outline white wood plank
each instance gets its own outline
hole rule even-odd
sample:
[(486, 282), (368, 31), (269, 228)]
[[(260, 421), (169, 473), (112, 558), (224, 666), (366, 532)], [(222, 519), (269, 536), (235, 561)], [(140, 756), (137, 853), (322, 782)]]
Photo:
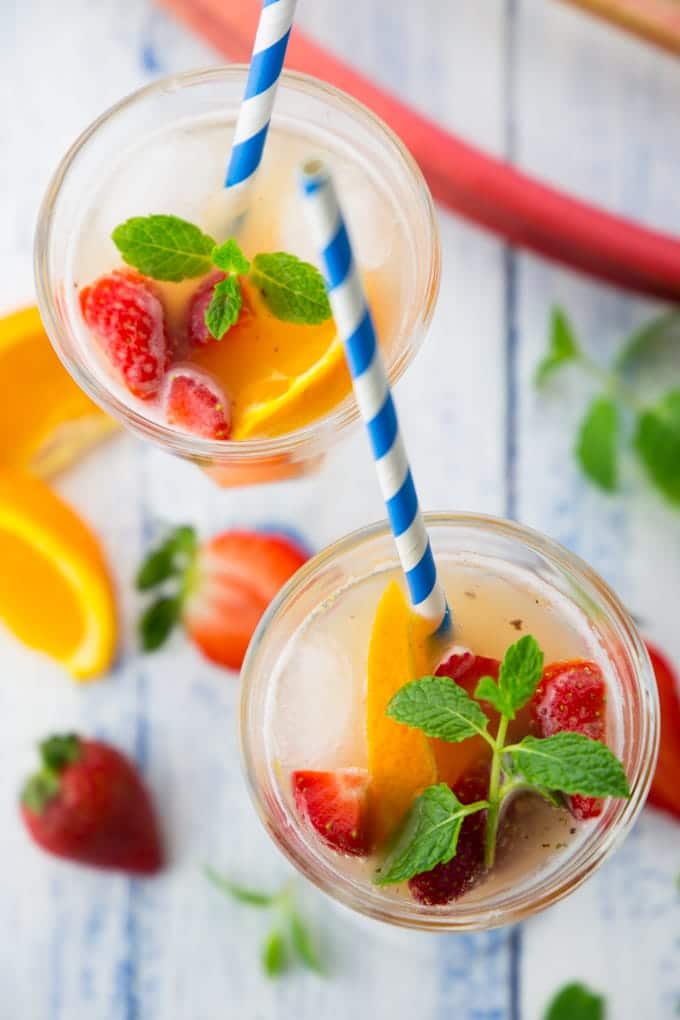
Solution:
[[(645, 624), (645, 630), (679, 661), (680, 647), (675, 611), (680, 554), (678, 519), (649, 488), (635, 465), (626, 462), (622, 495), (612, 500), (582, 481), (571, 454), (577, 425), (592, 387), (580, 375), (567, 373), (541, 397), (532, 390), (531, 375), (545, 345), (550, 304), (562, 303), (593, 354), (605, 362), (625, 334), (655, 311), (655, 305), (602, 288), (528, 257), (519, 257), (516, 318), (520, 341), (517, 368), (519, 383), (517, 486), (519, 518), (554, 536), (596, 566)], [(680, 225), (680, 201), (671, 183), (680, 154), (680, 137), (673, 111), (680, 80), (680, 64), (561, 5), (520, 3), (516, 23), (516, 158), (521, 165), (605, 206), (669, 230)], [(608, 995), (610, 1015), (619, 1019), (672, 1016), (680, 988), (670, 946), (677, 946), (680, 933), (673, 879), (680, 856), (680, 829), (650, 810), (624, 848), (573, 898), (525, 926), (522, 1016), (534, 1020), (561, 981), (585, 979)], [(680, 366), (676, 361), (674, 377), (657, 380), (657, 389), (677, 381)]]

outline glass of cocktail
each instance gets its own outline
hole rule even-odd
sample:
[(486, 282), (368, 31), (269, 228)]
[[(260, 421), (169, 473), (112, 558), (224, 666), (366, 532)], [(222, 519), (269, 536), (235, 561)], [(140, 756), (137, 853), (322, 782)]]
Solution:
[[(310, 561), (279, 594), (260, 624), (244, 663), (241, 728), (245, 773), (256, 808), (272, 838), (297, 869), (332, 898), (362, 914), (397, 925), (443, 932), (483, 929), (515, 922), (556, 902), (578, 887), (624, 838), (644, 804), (656, 760), (659, 721), (655, 683), (645, 648), (628, 613), (602, 579), (574, 555), (536, 532), (502, 520), (463, 514), (428, 515), (427, 522), (439, 576), (453, 613), (454, 633), (424, 641), (401, 593), (404, 582), (391, 530), (378, 524), (348, 536)], [(540, 686), (510, 724), (507, 746), (569, 730), (604, 743), (622, 761), (630, 796), (603, 799), (526, 789), (516, 781), (500, 812), (493, 863), (486, 857), (484, 811), (464, 818), (456, 855), (448, 862), (401, 882), (381, 883), (404, 817), (425, 786), (444, 783), (466, 804), (486, 797), (491, 751), (480, 735), (457, 743), (431, 738), (385, 714), (386, 697), (422, 674), (436, 674), (473, 695), (482, 676), (498, 677), (498, 665), (511, 645), (531, 634), (545, 655)], [(488, 703), (478, 701), (490, 719), (489, 732), (496, 733), (497, 721)]]
[[(172, 76), (139, 90), (102, 115), (71, 147), (51, 182), (40, 214), (36, 238), (36, 278), (41, 313), (55, 349), (75, 379), (94, 400), (133, 431), (204, 467), (220, 485), (238, 485), (290, 477), (313, 470), (358, 417), (342, 352), (332, 320), (315, 325), (281, 321), (271, 315), (260, 288), (242, 281), (245, 313), (221, 340), (193, 342), (192, 323), (205, 309), (205, 291), (218, 270), (180, 281), (152, 281), (141, 316), (160, 308), (164, 318), (155, 340), (166, 344), (154, 363), (164, 372), (176, 361), (222, 388), (231, 406), (229, 439), (194, 433), (176, 416), (172, 423), (162, 404), (163, 387), (129, 387), (85, 313), (84, 293), (107, 274), (128, 273), (110, 235), (128, 218), (160, 214), (183, 218), (221, 242), (225, 240), (222, 192), (225, 158), (244, 89), (247, 67), (234, 66)], [(304, 75), (283, 73), (265, 152), (249, 197), (248, 218), (239, 226), (238, 242), (246, 256), (282, 251), (316, 263), (296, 197), (294, 167), (311, 151), (332, 165), (346, 208), (362, 228), (355, 253), (366, 284), (392, 381), (400, 377), (418, 348), (433, 311), (439, 283), (439, 245), (431, 198), (420, 171), (394, 134), (367, 109), (339, 91)], [(115, 292), (123, 308), (131, 293), (129, 275)]]

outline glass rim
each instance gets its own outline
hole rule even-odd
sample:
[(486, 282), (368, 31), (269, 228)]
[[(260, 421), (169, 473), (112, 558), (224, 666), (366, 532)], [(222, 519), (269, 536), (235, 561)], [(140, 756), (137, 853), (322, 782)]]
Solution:
[[(62, 187), (82, 151), (104, 126), (129, 108), (151, 97), (211, 82), (245, 79), (250, 65), (235, 63), (187, 71), (165, 76), (132, 92), (107, 109), (85, 128), (67, 150), (51, 178), (39, 209), (35, 232), (33, 261), (37, 300), (46, 329), (59, 358), (81, 388), (103, 409), (137, 433), (184, 457), (212, 464), (245, 461), (257, 457), (312, 451), (319, 440), (332, 441), (360, 420), (358, 407), (350, 394), (326, 415), (292, 432), (274, 437), (239, 440), (213, 440), (185, 433), (147, 417), (121, 399), (62, 342), (63, 327), (51, 283), (50, 249), (55, 207)], [(338, 103), (368, 125), (374, 136), (379, 136), (404, 166), (422, 204), (422, 214), (429, 231), (429, 264), (423, 272), (422, 303), (407, 331), (401, 329), (395, 339), (405, 336), (408, 342), (387, 368), (391, 386), (399, 380), (419, 349), (435, 309), (441, 274), (441, 256), (439, 232), (433, 199), (419, 166), (400, 138), (367, 106), (341, 90), (306, 73), (283, 70), (280, 86)]]
[[(255, 763), (250, 748), (249, 719), (250, 703), (258, 683), (257, 661), (267, 643), (269, 630), (296, 595), (311, 579), (343, 554), (358, 551), (362, 546), (391, 535), (389, 524), (383, 520), (361, 527), (332, 543), (303, 565), (279, 592), (266, 611), (249, 646), (241, 673), (240, 740), (242, 769), (255, 809), (274, 842), (296, 869), (333, 900), (365, 916), (398, 926), (435, 932), (459, 932), (483, 930), (513, 924), (556, 903), (578, 888), (625, 838), (643, 809), (655, 769), (660, 734), (659, 701), (653, 669), (645, 646), (632, 617), (614, 591), (584, 560), (552, 539), (529, 527), (496, 516), (461, 512), (437, 512), (424, 514), (429, 529), (456, 527), (475, 527), (512, 539), (547, 559), (573, 577), (593, 587), (604, 603), (608, 616), (614, 617), (626, 635), (635, 679), (635, 692), (644, 698), (646, 710), (637, 717), (639, 752), (628, 777), (632, 796), (620, 804), (616, 818), (599, 837), (595, 834), (555, 871), (516, 893), (510, 889), (468, 905), (463, 903), (441, 908), (426, 907), (411, 900), (390, 900), (366, 889), (366, 882), (342, 876), (321, 857), (312, 859), (286, 840), (270, 813), (258, 781)], [(298, 830), (301, 826), (286, 804), (286, 824)]]

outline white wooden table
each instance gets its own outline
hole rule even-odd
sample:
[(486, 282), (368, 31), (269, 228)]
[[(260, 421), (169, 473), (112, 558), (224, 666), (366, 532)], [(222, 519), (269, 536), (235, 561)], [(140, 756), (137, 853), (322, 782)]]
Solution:
[[(584, 979), (608, 994), (611, 1020), (662, 1020), (673, 1015), (680, 996), (680, 902), (673, 883), (680, 866), (680, 827), (649, 811), (621, 851), (573, 898), (520, 928), (469, 937), (431, 937), (366, 926), (340, 913), (311, 888), (302, 892), (334, 971), (326, 981), (300, 972), (275, 985), (260, 976), (256, 951), (264, 919), (219, 897), (200, 874), (206, 861), (252, 883), (275, 883), (288, 872), (250, 809), (240, 775), (236, 737), (237, 679), (208, 666), (179, 638), (157, 656), (143, 660), (135, 651), (132, 624), (138, 607), (129, 584), (134, 566), (163, 520), (192, 521), (207, 533), (234, 524), (282, 523), (300, 530), (316, 547), (382, 514), (363, 435), (357, 434), (314, 479), (251, 491), (219, 492), (192, 467), (123, 436), (59, 480), (58, 487), (99, 529), (117, 573), (126, 639), (111, 679), (80, 690), (51, 665), (0, 634), (0, 861), (0, 1020), (323, 1020), (348, 1015), (395, 1020), (538, 1020), (548, 996), (564, 979)], [(511, 515), (552, 535), (594, 563), (645, 623), (647, 632), (680, 661), (677, 597), (680, 574), (680, 517), (667, 510), (628, 466), (623, 497), (612, 501), (583, 484), (570, 457), (575, 424), (584, 405), (583, 382), (566, 378), (551, 400), (535, 395), (531, 373), (544, 346), (549, 306), (563, 302), (598, 356), (606, 356), (621, 336), (654, 308), (516, 252), (443, 212), (444, 278), (439, 308), (428, 342), (397, 394), (423, 500), (428, 508), (461, 508)], [(402, 4), (380, 0), (300, 0), (299, 21), (308, 31), (455, 130), (574, 192), (658, 226), (680, 230), (679, 63), (549, 0), (431, 0)], [(104, 107), (157, 74), (215, 62), (216, 56), (145, 0), (11, 0), (0, 5), (0, 306), (7, 309), (32, 296), (31, 251), (35, 213), (48, 177), (69, 141)], [(146, 883), (96, 874), (53, 861), (30, 846), (17, 820), (16, 789), (33, 762), (33, 743), (51, 731), (73, 728), (112, 739), (138, 758), (160, 806), (173, 864), (164, 878)], [(338, 502), (338, 493), (352, 478), (351, 498)]]

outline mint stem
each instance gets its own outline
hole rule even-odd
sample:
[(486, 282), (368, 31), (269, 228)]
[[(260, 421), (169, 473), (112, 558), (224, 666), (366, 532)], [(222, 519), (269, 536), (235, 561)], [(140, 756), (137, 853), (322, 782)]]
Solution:
[(506, 716), (501, 716), (499, 723), (492, 759), (489, 788), (489, 807), (487, 813), (485, 840), (485, 867), (489, 869), (494, 865), (497, 833), (501, 801), (501, 790), (500, 786), (501, 774), (501, 766), (509, 720)]
[(625, 383), (617, 373), (603, 368), (587, 355), (581, 351), (579, 361), (583, 369), (603, 386), (608, 395), (619, 401), (632, 410), (638, 413), (642, 410), (643, 406), (630, 386)]

